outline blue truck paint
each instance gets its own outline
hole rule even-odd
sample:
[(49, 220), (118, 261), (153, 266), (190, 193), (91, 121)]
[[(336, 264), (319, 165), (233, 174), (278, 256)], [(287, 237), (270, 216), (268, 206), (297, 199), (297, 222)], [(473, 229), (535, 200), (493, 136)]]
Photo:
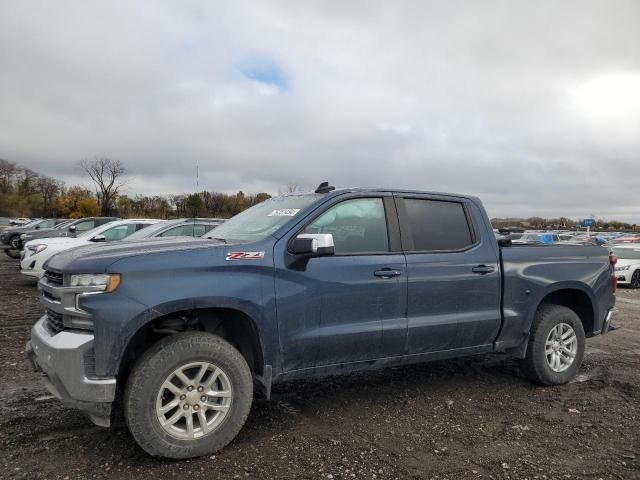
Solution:
[[(83, 296), (79, 306), (94, 316), (93, 349), (96, 378), (116, 378), (123, 368), (129, 343), (143, 327), (159, 319), (213, 308), (239, 312), (253, 322), (261, 354), (256, 378), (266, 384), (291, 379), (495, 351), (523, 351), (537, 306), (554, 291), (567, 290), (587, 299), (584, 308), (594, 312), (589, 335), (598, 333), (615, 300), (607, 248), (595, 246), (530, 246), (498, 248), (486, 211), (477, 197), (397, 190), (351, 189), (316, 195), (315, 200), (270, 235), (255, 243), (222, 243), (212, 240), (123, 242), (81, 248), (54, 256), (45, 268), (66, 275), (82, 273), (120, 273), (122, 281), (115, 293)], [(463, 203), (474, 231), (474, 244), (466, 250), (453, 252), (403, 252), (396, 241), (388, 254), (339, 255), (300, 259), (288, 252), (289, 243), (309, 222), (338, 202), (361, 197), (383, 197), (390, 227), (398, 224), (397, 236), (402, 237), (403, 220), (394, 207), (405, 197), (451, 200)], [(264, 258), (228, 261), (226, 256), (233, 251), (264, 252)], [(386, 278), (372, 274), (385, 269), (399, 274)]]

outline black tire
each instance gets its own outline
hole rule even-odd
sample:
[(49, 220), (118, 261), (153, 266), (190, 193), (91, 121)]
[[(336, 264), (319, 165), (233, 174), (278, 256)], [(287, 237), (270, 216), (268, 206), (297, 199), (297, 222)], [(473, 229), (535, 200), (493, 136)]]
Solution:
[(636, 289), (640, 288), (640, 270), (635, 270), (632, 275), (632, 277), (630, 283), (630, 288), (635, 289)]
[[(124, 413), (126, 422), (133, 437), (143, 450), (153, 456), (175, 459), (183, 459), (210, 454), (223, 448), (235, 438), (244, 424), (249, 413), (253, 398), (253, 385), (251, 372), (243, 356), (228, 342), (216, 336), (201, 332), (187, 332), (167, 337), (155, 344), (138, 360), (131, 373), (127, 382), (124, 398)], [(174, 370), (190, 363), (201, 361), (210, 362), (218, 366), (224, 371), (230, 382), (233, 394), (227, 415), (214, 430), (200, 438), (184, 440), (176, 438), (168, 433), (161, 425), (156, 414), (156, 399), (164, 381)]]
[(13, 249), (20, 249), (20, 236), (18, 235), (14, 235), (8, 240), (7, 244)]
[(20, 250), (10, 248), (6, 248), (5, 251), (5, 252), (10, 258), (15, 259), (20, 259), (21, 253), (20, 255)]
[[(584, 356), (585, 346), (585, 334), (581, 320), (574, 311), (564, 306), (556, 305), (541, 305), (536, 313), (531, 330), (526, 357), (522, 362), (523, 372), (531, 381), (546, 386), (566, 384), (574, 378), (581, 365)], [(577, 339), (577, 350), (572, 364), (565, 370), (561, 372), (554, 371), (547, 360), (546, 349), (546, 341), (553, 328), (562, 323), (569, 325), (574, 331)]]

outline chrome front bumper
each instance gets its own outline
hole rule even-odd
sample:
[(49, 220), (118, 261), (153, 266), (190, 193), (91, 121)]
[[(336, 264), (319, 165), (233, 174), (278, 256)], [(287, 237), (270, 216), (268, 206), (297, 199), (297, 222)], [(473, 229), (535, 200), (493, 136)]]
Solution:
[(102, 426), (108, 426), (110, 421), (111, 403), (115, 400), (116, 388), (116, 378), (90, 378), (87, 373), (88, 360), (92, 359), (92, 351), (94, 336), (91, 332), (63, 331), (57, 333), (50, 331), (46, 324), (46, 315), (37, 321), (32, 330), (31, 340), (27, 343), (26, 353), (36, 370), (42, 374), (46, 385), (53, 395), (69, 406), (86, 411), (95, 423)]

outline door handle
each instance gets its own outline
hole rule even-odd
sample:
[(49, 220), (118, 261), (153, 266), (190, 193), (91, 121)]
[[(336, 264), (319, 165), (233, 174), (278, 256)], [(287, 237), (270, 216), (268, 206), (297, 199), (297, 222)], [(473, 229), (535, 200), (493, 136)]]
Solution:
[(399, 270), (396, 270), (388, 268), (384, 269), (382, 269), (374, 271), (374, 275), (378, 277), (385, 278), (390, 278), (399, 276), (403, 273)]
[(485, 265), (479, 265), (477, 266), (472, 268), (472, 272), (475, 273), (482, 274), (486, 274), (491, 273), (495, 271), (495, 269), (493, 266)]

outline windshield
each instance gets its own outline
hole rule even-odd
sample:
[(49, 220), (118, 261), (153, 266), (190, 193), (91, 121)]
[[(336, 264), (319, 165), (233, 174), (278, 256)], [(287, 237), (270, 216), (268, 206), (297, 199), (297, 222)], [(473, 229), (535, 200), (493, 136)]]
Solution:
[(255, 242), (267, 237), (290, 220), (300, 211), (323, 196), (319, 194), (305, 194), (303, 195), (287, 195), (275, 197), (254, 206), (240, 213), (214, 229), (206, 236), (224, 239), (226, 241)]
[(144, 239), (152, 237), (157, 233), (171, 226), (175, 225), (179, 225), (184, 222), (165, 222), (161, 221), (156, 224), (151, 225), (140, 230), (125, 238), (127, 241), (132, 240)]
[(615, 253), (618, 259), (631, 260), (640, 260), (640, 248), (619, 248), (615, 249)]

